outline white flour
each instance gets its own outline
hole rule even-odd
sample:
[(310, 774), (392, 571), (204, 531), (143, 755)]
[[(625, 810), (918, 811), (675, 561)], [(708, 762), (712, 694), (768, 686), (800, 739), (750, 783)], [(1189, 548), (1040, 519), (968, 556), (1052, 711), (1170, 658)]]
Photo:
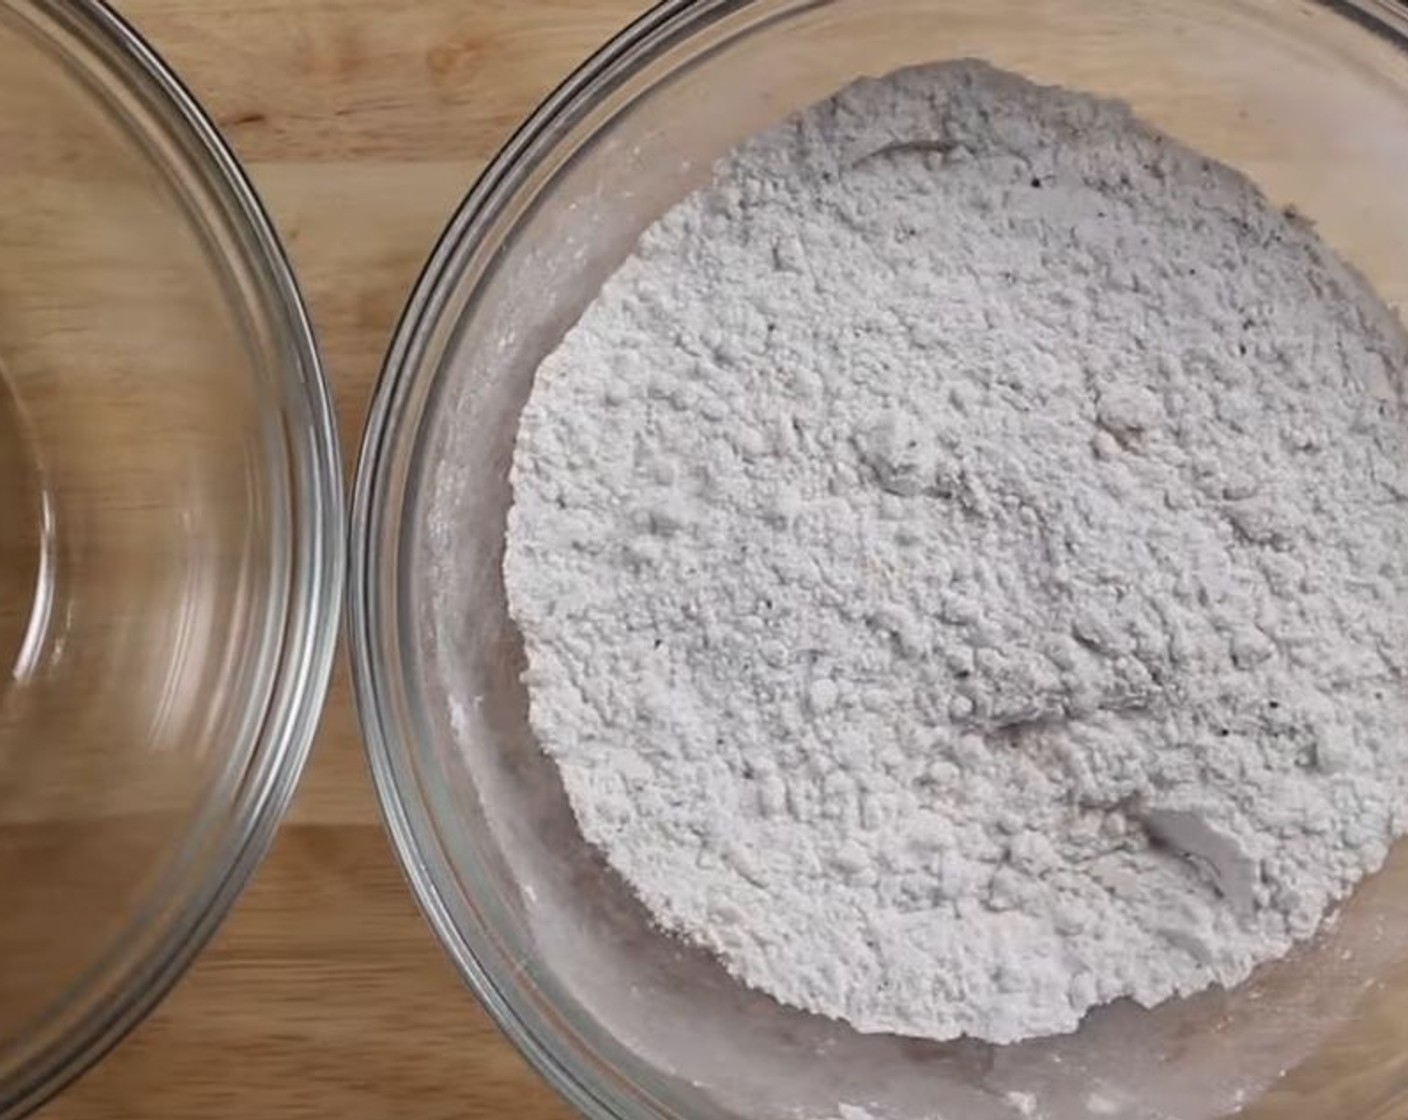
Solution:
[(1140, 125), (1126, 108), (963, 62), (861, 83), (738, 151), (708, 188), (661, 219), (539, 372), (517, 446), (505, 573), (512, 611), (526, 639), (532, 725), (559, 767), (582, 828), (666, 928), (710, 948), (741, 981), (786, 1003), (873, 1031), (1005, 1041), (1073, 1029), (1091, 1006), (1127, 995), (1145, 1004), (1241, 978), (1309, 934), (1405, 829), (1408, 473), (1400, 383), (1408, 346), (1396, 320), (1300, 220), (1272, 209), (1246, 180)]

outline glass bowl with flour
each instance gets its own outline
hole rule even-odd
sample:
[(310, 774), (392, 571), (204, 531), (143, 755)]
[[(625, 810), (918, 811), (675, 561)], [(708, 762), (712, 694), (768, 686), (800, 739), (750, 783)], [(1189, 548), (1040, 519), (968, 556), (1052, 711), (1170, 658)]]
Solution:
[(1408, 860), (1396, 843), (1408, 828), (1408, 428), (1404, 428), (1408, 259), (1408, 20), (1396, 6), (1174, 2), (928, 3), (667, 3), (625, 33), (549, 100), (477, 185), (437, 250), (392, 350), (363, 453), (354, 519), (352, 639), (370, 750), (384, 806), (422, 902), (469, 982), (548, 1078), (590, 1116), (892, 1120), (1378, 1116), (1405, 1087)]

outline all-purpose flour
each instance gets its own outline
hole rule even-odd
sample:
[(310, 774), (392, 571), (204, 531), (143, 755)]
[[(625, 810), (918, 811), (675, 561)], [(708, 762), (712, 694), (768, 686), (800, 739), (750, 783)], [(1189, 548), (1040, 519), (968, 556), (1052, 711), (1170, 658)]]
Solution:
[(1090, 1006), (1127, 995), (1147, 1004), (1245, 975), (1307, 936), (1408, 825), (1407, 455), (1400, 384), (1408, 343), (1393, 317), (1300, 219), (1273, 209), (1246, 180), (1141, 125), (1125, 107), (962, 62), (860, 83), (737, 151), (707, 188), (661, 219), (539, 372), (517, 445), (505, 572), (511, 607), (526, 640), (532, 725), (559, 767), (581, 826), (665, 928), (710, 948), (741, 981), (786, 1003), (873, 1031), (1005, 1041), (1073, 1029)]

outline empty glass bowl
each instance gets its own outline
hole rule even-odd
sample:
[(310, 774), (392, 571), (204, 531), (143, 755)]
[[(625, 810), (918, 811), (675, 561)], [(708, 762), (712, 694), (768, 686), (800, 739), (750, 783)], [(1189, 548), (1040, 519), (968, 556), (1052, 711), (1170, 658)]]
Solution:
[(555, 775), (527, 729), (520, 642), (507, 613), (500, 569), (516, 421), (536, 369), (651, 220), (708, 176), (712, 161), (738, 140), (859, 77), (934, 59), (978, 57), (1040, 80), (1119, 97), (1179, 139), (1250, 174), (1277, 203), (1298, 206), (1391, 303), (1408, 304), (1408, 7), (1383, 0), (671, 0), (619, 36), (549, 99), (486, 172), (450, 225), (410, 303), (388, 359), (363, 448), (352, 522), (351, 640), (369, 750), (386, 815), (413, 885), (452, 958), (507, 1032), (561, 1092), (593, 1118), (714, 1120), (1205, 1120), (1234, 1113), (1260, 1120), (1364, 1120), (1408, 1114), (1408, 851), (1399, 853), (1316, 941), (1239, 987), (1145, 1010), (1124, 1003), (1093, 1012), (1075, 1034), (1005, 1047), (866, 1036), (740, 990), (710, 958), (655, 932), (632, 897), (579, 836)]
[(336, 634), (343, 557), (340, 482), (332, 416), (308, 323), (280, 247), (245, 178), (197, 105), (133, 32), (90, 0), (0, 0), (0, 1118), (31, 1109), (114, 1042), (164, 993), (219, 922), (265, 847), (300, 771), (324, 695)]

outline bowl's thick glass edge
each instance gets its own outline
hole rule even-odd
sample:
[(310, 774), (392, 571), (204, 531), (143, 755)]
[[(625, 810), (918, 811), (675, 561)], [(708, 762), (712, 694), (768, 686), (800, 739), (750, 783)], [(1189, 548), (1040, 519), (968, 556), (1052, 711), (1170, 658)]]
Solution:
[(160, 112), (164, 125), (206, 164), (204, 177), (218, 194), (221, 208), (240, 223), (269, 307), (277, 310), (279, 331), (293, 356), (288, 378), (306, 413), (301, 424), (289, 426), (292, 502), (298, 512), (293, 531), (290, 600), (280, 650), (279, 682), (271, 699), (258, 752), (263, 779), (242, 792), (240, 820), (223, 840), (216, 876), (206, 871), (179, 902), (153, 919), (157, 928), (131, 953), (114, 962), (117, 971), (102, 994), (65, 1024), (63, 1034), (29, 1057), (0, 1101), (0, 1120), (12, 1120), (39, 1107), (105, 1055), (161, 1001), (217, 929), (270, 844), (302, 772), (331, 678), (345, 574), (344, 504), (335, 416), (312, 326), (286, 254), (250, 182), (203, 108), (147, 42), (101, 0), (29, 0), (30, 11), (95, 48), (125, 84)]
[(1383, 36), (1404, 50), (1408, 50), (1408, 0), (1312, 0), (1316, 4), (1344, 17), (1373, 33)]

